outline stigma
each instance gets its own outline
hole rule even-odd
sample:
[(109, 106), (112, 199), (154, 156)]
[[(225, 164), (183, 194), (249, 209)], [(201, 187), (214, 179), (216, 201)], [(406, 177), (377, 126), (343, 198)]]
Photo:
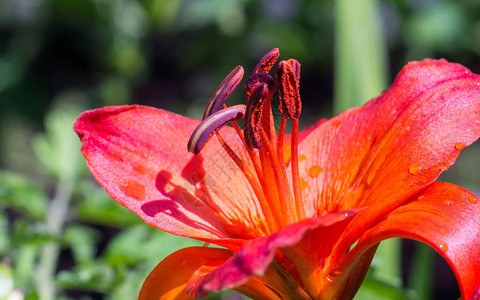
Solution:
[[(276, 48), (269, 51), (256, 66), (244, 85), (247, 104), (228, 107), (226, 101), (240, 83), (244, 73), (243, 67), (239, 66), (232, 70), (220, 84), (210, 99), (205, 110), (202, 121), (194, 131), (188, 143), (188, 150), (196, 155), (200, 154), (205, 145), (215, 135), (224, 150), (235, 163), (244, 175), (254, 192), (265, 218), (265, 233), (271, 233), (283, 227), (311, 216), (307, 216), (304, 210), (302, 198), (302, 189), (304, 185), (299, 175), (298, 160), (298, 119), (301, 113), (301, 102), (299, 90), (300, 70), (300, 63), (294, 59), (282, 61), (276, 67), (275, 80), (269, 73), (279, 57), (279, 50)], [(248, 154), (249, 162), (241, 159), (222, 137), (219, 130), (224, 126), (232, 123)], [(272, 109), (272, 102), (276, 90), (278, 91), (279, 109), (282, 116), (278, 132), (275, 127)], [(291, 142), (284, 143), (286, 123), (290, 118), (292, 121)], [(291, 153), (288, 162), (284, 158), (284, 148)], [(236, 123), (243, 119), (243, 129)], [(286, 167), (289, 162), (290, 170)]]

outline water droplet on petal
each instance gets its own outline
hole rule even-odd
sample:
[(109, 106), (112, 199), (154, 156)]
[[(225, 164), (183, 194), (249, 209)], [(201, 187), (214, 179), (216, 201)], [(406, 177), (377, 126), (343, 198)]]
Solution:
[(469, 202), (472, 204), (476, 204), (477, 202), (477, 197), (476, 196), (472, 196), (469, 198)]
[(452, 203), (448, 200), (444, 200), (443, 203), (443, 204), (448, 206), (449, 205)]
[(441, 166), (440, 168), (440, 172), (441, 170), (442, 172), (446, 170), (447, 168), (447, 166)]
[(338, 276), (338, 275), (342, 274), (341, 270), (337, 269), (336, 269), (332, 271), (332, 273), (334, 276)]
[(408, 170), (411, 175), (417, 175), (421, 169), (421, 166), (417, 164), (412, 164), (409, 168), (409, 170)]
[(318, 166), (312, 166), (309, 170), (309, 176), (313, 178), (315, 178), (319, 176), (319, 175), (323, 170), (324, 169)]
[(446, 244), (442, 242), (440, 242), (439, 241), (438, 246), (441, 250), (445, 252), (448, 251), (448, 248)]
[(466, 146), (466, 144), (462, 142), (457, 143), (455, 145), (455, 149), (460, 150), (464, 149)]

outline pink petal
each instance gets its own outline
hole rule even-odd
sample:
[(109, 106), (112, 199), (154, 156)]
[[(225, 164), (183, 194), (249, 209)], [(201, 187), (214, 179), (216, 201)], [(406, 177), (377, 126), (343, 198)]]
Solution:
[[(187, 143), (191, 134), (199, 122), (170, 112), (143, 106), (120, 106), (104, 108), (86, 112), (76, 120), (74, 128), (83, 142), (82, 150), (90, 170), (97, 180), (114, 199), (138, 215), (147, 223), (164, 231), (208, 241), (224, 239), (230, 249), (241, 245), (240, 241), (229, 244), (231, 239), (244, 239), (263, 234), (264, 218), (254, 193), (244, 176), (223, 150), (216, 139), (211, 140), (199, 156), (194, 156), (187, 151)], [(245, 158), (242, 143), (232, 128), (224, 128), (220, 131), (223, 137), (237, 153)]]

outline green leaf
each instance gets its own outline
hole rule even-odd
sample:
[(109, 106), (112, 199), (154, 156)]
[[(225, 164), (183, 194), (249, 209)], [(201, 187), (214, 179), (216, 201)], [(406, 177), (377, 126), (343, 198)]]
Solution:
[(90, 181), (82, 181), (76, 188), (77, 189), (76, 193), (79, 197), (79, 202), (75, 208), (77, 216), (80, 221), (117, 227), (123, 227), (135, 224), (143, 223), (139, 217), (115, 201), (97, 184)]
[(418, 54), (429, 54), (436, 50), (450, 51), (455, 50), (461, 47), (463, 34), (467, 25), (467, 16), (462, 5), (454, 1), (438, 1), (433, 5), (426, 5), (425, 8), (414, 11), (408, 19), (404, 27), (405, 35), (407, 41), (414, 49), (422, 51)]
[(385, 88), (387, 80), (386, 71), (386, 52), (381, 30), (380, 17), (376, 0), (337, 0), (335, 8), (336, 23), (335, 66), (335, 88), (334, 111), (338, 113), (355, 106), (359, 106), (376, 96)]
[(0, 206), (12, 208), (18, 212), (38, 220), (45, 217), (46, 205), (46, 196), (43, 187), (24, 175), (12, 172), (0, 171)]
[(416, 295), (416, 299), (423, 300), (433, 299), (433, 278), (432, 274), (434, 274), (434, 250), (425, 244), (421, 243), (417, 243), (410, 273), (409, 280), (409, 287), (414, 291)]
[(41, 223), (30, 223), (23, 219), (19, 219), (14, 222), (12, 232), (12, 247), (19, 247), (25, 245), (40, 246), (55, 240), (53, 236), (49, 233), (45, 225)]
[(115, 279), (115, 270), (110, 266), (100, 261), (96, 261), (93, 263), (88, 265), (78, 266), (71, 270), (61, 271), (56, 278), (56, 284), (65, 289), (72, 289), (91, 290), (101, 292), (105, 292), (109, 290)]
[(96, 250), (96, 242), (100, 236), (100, 232), (90, 227), (85, 226), (81, 225), (70, 225), (65, 228), (63, 235), (64, 244), (68, 246), (72, 249), (73, 255), (77, 264), (80, 265), (88, 264), (92, 262), (94, 258)]
[(35, 263), (38, 256), (39, 251), (39, 247), (34, 245), (28, 244), (18, 246), (14, 254), (14, 273), (15, 283), (16, 287), (23, 289), (25, 291), (33, 289), (33, 278), (35, 275)]
[(4, 214), (0, 214), (0, 256), (2, 256), (6, 254), (10, 249), (11, 245), (9, 228), (8, 227), (8, 222), (5, 215)]
[(378, 248), (375, 256), (372, 263), (374, 267), (374, 275), (375, 279), (385, 282), (393, 286), (397, 286), (397, 288), (400, 288), (402, 284), (402, 280), (400, 276), (401, 247), (401, 239), (395, 238), (397, 239), (389, 239), (381, 242)]
[[(81, 110), (72, 106), (62, 106), (54, 109), (47, 114), (45, 118), (45, 126), (46, 132), (42, 134), (37, 135), (34, 140), (33, 147), (35, 155), (45, 171), (50, 175), (58, 179), (70, 180), (76, 177), (81, 171), (85, 172), (85, 168), (79, 168), (84, 164), (80, 152), (80, 141), (72, 129), (73, 123), (76, 117), (80, 114)], [(75, 95), (63, 95), (62, 97), (68, 99), (65, 101), (74, 101), (70, 99), (82, 96), (74, 94)]]
[(171, 235), (149, 227), (144, 224), (140, 224), (129, 228), (115, 237), (109, 244), (105, 253), (105, 258), (108, 263), (115, 265), (123, 264), (124, 265), (134, 265), (148, 260), (152, 262), (152, 268), (164, 258), (178, 249), (190, 246), (198, 246), (203, 243), (194, 240)]
[(405, 291), (401, 289), (396, 285), (393, 285), (387, 282), (374, 278), (373, 272), (369, 271), (360, 289), (354, 299), (357, 300), (411, 300), (413, 299), (411, 291)]

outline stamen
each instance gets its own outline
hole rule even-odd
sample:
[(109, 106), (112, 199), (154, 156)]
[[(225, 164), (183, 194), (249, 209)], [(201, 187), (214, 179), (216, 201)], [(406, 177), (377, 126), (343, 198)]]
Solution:
[(245, 140), (247, 145), (249, 149), (260, 149), (260, 124), (262, 117), (262, 111), (264, 100), (268, 97), (268, 93), (269, 93), (267, 84), (262, 84), (257, 87), (253, 92), (250, 98), (250, 102), (247, 107), (245, 114), (244, 125), (244, 130)]
[(258, 73), (262, 71), (266, 73), (268, 73), (272, 67), (275, 63), (279, 56), (279, 48), (275, 48), (271, 50), (265, 55), (264, 55), (257, 65), (255, 66), (253, 74), (254, 73)]
[(277, 155), (268, 135), (262, 127), (260, 131), (262, 139), (262, 145), (263, 149), (259, 149), (262, 153), (262, 166), (264, 167), (264, 171), (270, 171), (270, 176), (266, 176), (266, 180), (271, 181), (267, 183), (269, 188), (276, 187), (277, 194), (278, 198), (272, 198), (279, 200), (271, 202), (276, 202), (278, 212), (279, 211), (284, 211), (286, 218), (281, 220), (281, 224), (285, 225), (293, 223), (298, 221), (295, 204), (291, 194), (286, 176), (279, 164)]
[[(258, 200), (266, 220), (259, 225), (263, 232), (273, 232), (282, 227), (304, 218), (306, 214), (303, 205), (301, 192), (302, 188), (298, 165), (298, 118), (301, 113), (301, 103), (299, 91), (300, 65), (295, 59), (280, 62), (276, 72), (277, 84), (271, 76), (267, 74), (275, 63), (279, 55), (279, 51), (276, 47), (266, 54), (256, 66), (252, 74), (245, 83), (247, 106), (239, 105), (228, 108), (225, 103), (243, 77), (244, 71), (241, 66), (237, 66), (221, 83), (211, 98), (204, 113), (203, 120), (192, 134), (188, 144), (189, 151), (198, 154), (215, 132), (222, 147), (239, 168), (251, 186)], [(255, 170), (249, 166), (244, 160), (235, 153), (220, 135), (219, 129), (228, 123), (232, 123), (235, 130), (245, 146)], [(290, 186), (286, 171), (284, 156), (284, 138), (287, 118), (292, 118), (291, 154), (292, 186)], [(276, 134), (271, 105), (273, 93), (279, 87), (280, 109), (283, 116), (277, 138)], [(235, 121), (244, 117), (244, 126), (242, 130)], [(283, 217), (276, 211), (286, 212)]]
[(259, 202), (261, 208), (265, 217), (267, 224), (264, 229), (269, 234), (271, 233), (270, 230), (275, 231), (279, 229), (277, 222), (271, 209), (269, 206), (262, 189), (257, 180), (252, 172), (245, 163), (230, 147), (223, 139), (219, 133), (217, 132), (216, 136), (224, 149), (240, 169), (250, 184), (256, 195)]
[(212, 114), (200, 123), (193, 133), (188, 143), (188, 151), (194, 153), (196, 156), (202, 150), (204, 146), (211, 136), (225, 125), (233, 121), (238, 120), (244, 117), (246, 108), (245, 105), (237, 105), (218, 111)]
[(298, 158), (298, 118), (301, 113), (301, 103), (299, 91), (300, 65), (297, 60), (291, 59), (289, 60), (280, 62), (278, 66), (276, 75), (279, 93), (280, 103), (280, 110), (284, 118), (293, 118), (292, 129), (291, 152), (291, 159), (292, 181), (296, 206), (296, 210), (299, 218), (301, 219), (305, 218), (305, 211), (303, 205), (301, 189), (302, 190), (301, 180), (299, 175)]
[(267, 84), (269, 90), (272, 94), (275, 91), (276, 87), (275, 82), (271, 76), (266, 73), (262, 71), (261, 72), (255, 73), (250, 76), (247, 80), (244, 87), (245, 87), (246, 92), (247, 104), (250, 103), (251, 99), (250, 101), (251, 96), (255, 89), (257, 89), (259, 85)]
[(292, 130), (291, 153), (291, 158), (292, 180), (295, 200), (296, 206), (296, 210), (299, 218), (302, 219), (306, 218), (305, 211), (303, 205), (302, 193), (301, 192), (302, 189), (299, 175), (298, 158), (298, 119), (292, 119)]
[(230, 72), (220, 84), (210, 99), (204, 112), (202, 119), (203, 120), (212, 114), (222, 109), (226, 101), (233, 92), (240, 82), (243, 77), (244, 73), (243, 67), (238, 66)]
[(282, 117), (277, 139), (277, 155), (279, 160), (279, 164), (281, 165), (284, 170), (285, 168), (284, 153), (283, 149), (284, 141), (284, 136), (285, 132), (286, 122), (287, 119), (284, 117)]
[(264, 177), (262, 172), (261, 165), (259, 158), (258, 153), (250, 150), (247, 145), (245, 139), (243, 132), (239, 125), (234, 121), (232, 124), (237, 133), (237, 134), (242, 141), (245, 147), (248, 151), (247, 151), (253, 164), (258, 177), (260, 181), (262, 181)]
[(296, 119), (300, 116), (301, 112), (301, 103), (299, 91), (300, 68), (300, 64), (295, 59), (291, 59), (286, 62), (284, 61), (280, 62), (278, 66), (276, 75), (277, 79), (280, 102), (280, 110), (283, 116)]

